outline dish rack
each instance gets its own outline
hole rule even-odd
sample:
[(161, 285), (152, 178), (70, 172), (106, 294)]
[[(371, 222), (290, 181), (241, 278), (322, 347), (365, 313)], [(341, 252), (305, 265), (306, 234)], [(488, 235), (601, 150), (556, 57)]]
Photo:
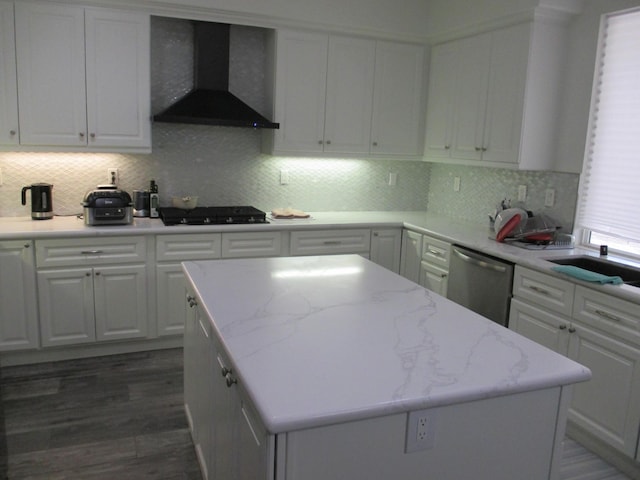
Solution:
[(546, 244), (542, 244), (527, 242), (517, 239), (505, 239), (505, 242), (511, 245), (530, 250), (546, 250), (567, 249), (571, 249), (575, 247), (575, 237), (570, 234), (555, 232), (553, 240)]

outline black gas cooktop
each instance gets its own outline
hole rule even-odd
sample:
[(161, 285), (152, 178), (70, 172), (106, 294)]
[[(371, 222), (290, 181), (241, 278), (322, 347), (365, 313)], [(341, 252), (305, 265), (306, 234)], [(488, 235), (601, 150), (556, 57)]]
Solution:
[(223, 206), (221, 207), (197, 207), (193, 209), (182, 209), (170, 207), (160, 208), (159, 211), (160, 217), (165, 225), (202, 225), (225, 224), (243, 224), (268, 223), (266, 219), (266, 214), (254, 207), (250, 206)]

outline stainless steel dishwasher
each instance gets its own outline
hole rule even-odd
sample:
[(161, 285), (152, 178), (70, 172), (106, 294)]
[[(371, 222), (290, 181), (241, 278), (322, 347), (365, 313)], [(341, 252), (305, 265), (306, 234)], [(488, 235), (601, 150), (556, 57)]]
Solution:
[(513, 277), (513, 264), (457, 245), (452, 245), (449, 273), (447, 298), (504, 326), (508, 326), (508, 319)]

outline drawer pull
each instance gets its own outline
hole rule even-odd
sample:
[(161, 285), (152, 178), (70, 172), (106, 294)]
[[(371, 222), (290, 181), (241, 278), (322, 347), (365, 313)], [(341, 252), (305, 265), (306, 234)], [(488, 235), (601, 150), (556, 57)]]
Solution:
[(430, 254), (435, 255), (433, 256), (438, 256), (440, 257), (444, 255), (440, 251), (430, 248), (428, 250)]
[(330, 241), (328, 240), (323, 242), (324, 245), (341, 245), (342, 242), (338, 240)]
[(238, 383), (238, 380), (235, 378), (230, 375), (232, 374), (229, 374), (225, 376), (225, 378), (227, 387), (232, 387), (233, 385)]
[(81, 254), (84, 255), (90, 255), (101, 254), (104, 252), (101, 250), (84, 250), (86, 251), (81, 251)]
[(571, 327), (567, 330), (571, 333), (575, 333), (576, 331), (575, 327)]
[(195, 297), (191, 296), (192, 295), (187, 295), (187, 300), (189, 307), (193, 308), (194, 307), (197, 305), (197, 301), (196, 301)]
[(606, 319), (618, 322), (622, 321), (622, 319), (608, 312), (597, 309), (596, 308), (595, 313), (598, 315)]
[(561, 330), (565, 330), (567, 329), (567, 325), (563, 324), (561, 324), (558, 328)]
[(550, 295), (550, 293), (548, 290), (535, 286), (530, 286), (529, 288), (534, 291), (541, 294), (546, 295)]

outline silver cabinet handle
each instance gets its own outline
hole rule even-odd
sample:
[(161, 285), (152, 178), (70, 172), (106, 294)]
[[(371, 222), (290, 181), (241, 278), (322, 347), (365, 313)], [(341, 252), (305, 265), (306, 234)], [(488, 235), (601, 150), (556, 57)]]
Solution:
[(452, 147), (451, 146), (447, 144), (447, 145), (444, 146), (445, 151), (446, 150), (448, 150)]
[(97, 276), (101, 275), (100, 274), (99, 270), (98, 272), (95, 272), (96, 277)]
[(23, 245), (25, 249), (26, 249), (30, 248), (30, 244), (25, 244)]
[(374, 141), (372, 144), (375, 148), (376, 147), (378, 146), (378, 143)]
[(439, 256), (440, 257), (444, 256), (442, 252), (431, 248), (429, 248), (428, 251), (431, 254), (435, 256)]
[(193, 307), (197, 306), (197, 302), (195, 298), (196, 297), (190, 296), (192, 295), (187, 295), (187, 300), (189, 307), (193, 308)]
[(568, 331), (571, 333), (575, 333), (576, 331), (575, 327), (569, 327)]
[(90, 137), (91, 139), (95, 139), (96, 135), (95, 133), (90, 133)]
[(565, 330), (567, 329), (567, 325), (563, 324), (561, 324), (558, 328), (561, 330)]
[(80, 138), (84, 138), (85, 136), (84, 132), (79, 132), (79, 136)]
[(332, 241), (326, 240), (328, 241), (323, 241), (323, 244), (326, 245), (339, 245), (343, 242), (339, 241), (335, 240), (336, 241)]
[(550, 292), (547, 290), (534, 285), (529, 287), (532, 290), (538, 293), (545, 295), (550, 295)]
[(318, 143), (320, 145), (322, 145), (324, 143), (323, 140), (319, 140)]
[(238, 383), (238, 380), (230, 375), (231, 374), (229, 374), (225, 376), (225, 378), (227, 387), (232, 387), (233, 385)]
[(506, 267), (486, 262), (486, 261), (470, 256), (462, 252), (454, 247), (452, 250), (460, 259), (464, 261), (480, 267), (493, 270), (500, 273), (504, 273), (507, 271)]
[(15, 136), (17, 132), (15, 131), (17, 130), (13, 130), (13, 129), (9, 131), (10, 136)]
[(81, 252), (82, 255), (88, 255), (101, 254), (104, 252), (101, 250), (86, 250)]
[(330, 139), (329, 141), (328, 139), (326, 142), (327, 145), (330, 145), (331, 143)]
[(622, 319), (608, 312), (602, 310), (596, 309), (595, 312), (598, 315), (606, 319), (618, 322), (622, 321)]

